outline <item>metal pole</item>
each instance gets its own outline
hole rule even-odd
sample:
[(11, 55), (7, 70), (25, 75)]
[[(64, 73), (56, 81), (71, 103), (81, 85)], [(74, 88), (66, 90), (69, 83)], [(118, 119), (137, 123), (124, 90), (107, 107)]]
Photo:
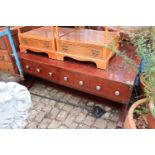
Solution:
[(22, 78), (24, 78), (22, 70), (19, 59), (17, 53), (13, 40), (11, 35), (10, 28), (8, 25), (6, 28), (6, 33), (8, 37), (12, 50), (13, 54), (14, 55), (16, 64), (21, 77)]

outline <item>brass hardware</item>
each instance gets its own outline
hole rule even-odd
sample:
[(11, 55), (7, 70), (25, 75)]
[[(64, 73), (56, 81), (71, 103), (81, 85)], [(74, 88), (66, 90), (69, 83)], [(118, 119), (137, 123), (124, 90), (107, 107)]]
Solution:
[(92, 50), (92, 55), (93, 57), (97, 57), (99, 55), (99, 51), (95, 49)]
[(62, 48), (64, 51), (68, 50), (68, 47), (66, 46), (62, 46)]
[(99, 91), (101, 90), (101, 86), (96, 86), (96, 90)]
[(79, 85), (82, 86), (84, 85), (84, 82), (83, 81), (79, 81)]
[(36, 70), (39, 74), (41, 70), (38, 68)]
[(118, 96), (120, 95), (120, 92), (119, 91), (115, 91), (115, 95)]
[(24, 67), (27, 69), (31, 68), (27, 65)]
[(51, 76), (54, 74), (51, 72), (49, 72), (48, 75)]
[(44, 45), (46, 48), (49, 48), (49, 43), (47, 42), (45, 42)]
[(68, 81), (68, 77), (64, 77), (64, 81)]
[(27, 44), (27, 40), (26, 39), (22, 39), (22, 42), (25, 46)]

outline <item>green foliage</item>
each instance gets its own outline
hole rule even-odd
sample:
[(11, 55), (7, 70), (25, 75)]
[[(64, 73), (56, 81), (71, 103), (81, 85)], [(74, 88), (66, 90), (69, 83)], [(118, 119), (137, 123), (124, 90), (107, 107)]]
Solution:
[[(141, 29), (140, 31), (130, 33), (129, 37), (129, 41), (131, 42), (136, 49), (136, 55), (144, 62), (143, 69), (143, 79), (144, 83), (151, 89), (145, 89), (145, 93), (147, 97), (154, 100), (154, 104), (155, 102), (155, 27), (146, 27), (145, 29)], [(113, 42), (108, 48), (113, 51), (116, 55), (117, 56), (121, 56), (125, 62), (130, 64), (134, 67), (132, 68), (137, 68), (137, 66), (134, 61), (130, 58), (126, 56), (124, 52), (120, 52), (117, 48), (116, 50)], [(155, 113), (155, 108), (154, 111)], [(138, 114), (138, 111), (137, 112)]]
[(143, 79), (144, 83), (151, 89), (145, 89), (145, 93), (147, 97), (152, 98), (153, 98), (155, 102), (155, 28), (153, 27), (147, 27), (149, 28), (141, 31), (142, 32), (133, 33), (130, 35), (130, 39), (133, 44), (136, 48), (136, 53), (143, 61), (144, 62), (143, 67)]

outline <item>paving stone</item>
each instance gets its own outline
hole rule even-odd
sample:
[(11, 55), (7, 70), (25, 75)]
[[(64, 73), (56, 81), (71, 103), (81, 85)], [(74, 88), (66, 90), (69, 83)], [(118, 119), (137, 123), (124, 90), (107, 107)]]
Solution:
[(37, 129), (37, 127), (38, 123), (36, 122), (30, 122), (26, 127), (26, 129)]
[(81, 98), (81, 102), (80, 100), (79, 104), (85, 104), (89, 101), (87, 99), (83, 98)]
[(98, 102), (95, 102), (95, 106), (99, 106), (100, 108), (105, 109), (105, 105)]
[(90, 126), (83, 124), (79, 124), (78, 128), (81, 129), (90, 129)]
[(61, 101), (64, 102), (68, 102), (72, 96), (71, 94), (66, 94), (62, 97)]
[(49, 92), (53, 90), (53, 88), (49, 86), (46, 87), (46, 88)]
[(40, 101), (40, 102), (45, 104), (49, 104), (50, 100), (45, 98), (42, 98)]
[(86, 114), (82, 113), (80, 113), (76, 118), (76, 122), (81, 123), (79, 122), (83, 122), (86, 116)]
[(86, 103), (88, 104), (86, 105), (90, 106), (94, 106), (96, 104), (92, 101), (90, 101)]
[(40, 123), (38, 127), (41, 129), (44, 129), (48, 127), (51, 122), (51, 120), (46, 118), (44, 119), (43, 119), (41, 123)]
[(29, 112), (28, 119), (29, 120), (31, 121), (32, 120), (37, 116), (38, 112), (35, 110), (33, 110)]
[(119, 114), (117, 113), (112, 113), (110, 117), (110, 121), (111, 120), (115, 122), (117, 122), (119, 118)]
[(64, 103), (60, 102), (56, 102), (55, 107), (61, 110), (65, 105)]
[[(53, 100), (51, 100), (32, 95), (32, 104), (29, 110), (29, 115), (25, 125), (25, 128), (42, 128), (40, 129), (49, 128), (56, 128), (64, 129), (68, 128), (73, 129), (78, 128), (83, 129), (87, 129), (92, 128), (90, 129), (110, 128), (114, 128), (118, 119), (120, 111), (114, 109), (106, 105), (101, 105), (100, 103), (80, 97), (67, 93), (65, 93), (59, 90), (52, 87), (46, 86), (40, 83), (35, 83), (35, 85), (29, 90), (37, 94), (44, 94), (45, 96), (53, 98)], [(107, 111), (102, 117), (97, 119), (90, 115), (88, 111), (83, 107), (83, 108), (70, 105), (67, 104), (67, 102), (81, 106), (94, 106), (94, 104), (98, 106), (99, 106)]]
[(94, 124), (95, 118), (91, 116), (87, 116), (84, 120), (83, 122), (85, 125), (92, 126), (90, 125)]
[(52, 107), (51, 105), (47, 105), (43, 107), (42, 111), (47, 112), (45, 113), (49, 113), (51, 111)]
[(39, 91), (35, 88), (37, 87), (31, 87), (29, 91), (35, 93), (37, 93)]
[(46, 85), (43, 84), (38, 82), (35, 82), (33, 85), (33, 87), (40, 88), (46, 88)]
[(34, 95), (31, 95), (31, 100), (37, 102), (38, 103), (41, 99), (42, 98)]
[(41, 111), (45, 106), (45, 104), (40, 102), (41, 103), (37, 103), (39, 104), (34, 108), (38, 111)]
[(108, 106), (106, 106), (105, 105), (104, 110), (108, 112), (112, 110), (112, 107)]
[(53, 97), (57, 94), (58, 90), (57, 89), (53, 89), (53, 90), (49, 92), (49, 94), (52, 98)]
[(71, 125), (75, 119), (75, 116), (72, 115), (68, 115), (68, 116), (64, 122), (62, 123), (68, 127), (71, 126)]
[(96, 119), (95, 124), (94, 122), (94, 126), (98, 128), (102, 128), (105, 129), (107, 125), (107, 121), (103, 119)]
[(76, 96), (72, 96), (70, 99), (69, 101), (68, 99), (68, 102), (74, 104), (78, 104), (81, 99), (81, 98)]
[(66, 112), (70, 112), (74, 107), (71, 105), (65, 104), (63, 108), (63, 110), (68, 111)]
[(106, 112), (105, 114), (100, 117), (104, 119), (106, 120), (109, 120), (111, 116), (111, 113), (110, 112)]
[(68, 114), (68, 112), (64, 111), (59, 111), (61, 112), (57, 115), (56, 119), (60, 121), (64, 121), (66, 118)]
[[(58, 108), (53, 108), (50, 113), (49, 116), (51, 119), (57, 118), (56, 117), (60, 111)], [(46, 118), (49, 118), (47, 116), (46, 114)]]
[(72, 111), (70, 113), (71, 115), (75, 115), (76, 117), (80, 112), (81, 114), (82, 109), (79, 107), (74, 107)]
[(58, 100), (61, 100), (61, 97), (62, 99), (65, 94), (62, 92), (58, 92), (55, 96)]
[(35, 119), (37, 122), (41, 122), (45, 115), (45, 114), (46, 113), (41, 111), (36, 117)]
[(49, 103), (48, 104), (52, 107), (54, 107), (56, 103), (56, 101), (54, 100), (49, 100)]
[(93, 126), (92, 125), (90, 129), (100, 129), (98, 128)]
[(78, 124), (74, 122), (68, 127), (71, 129), (76, 129), (78, 126)]
[(81, 113), (85, 114), (83, 115), (88, 115), (88, 110), (84, 109), (82, 109)]
[(48, 129), (58, 129), (61, 124), (61, 122), (56, 120), (53, 120), (49, 126), (48, 125)]
[(107, 125), (107, 129), (115, 129), (116, 127), (116, 123), (111, 121), (109, 121)]
[(68, 129), (66, 126), (62, 125), (58, 128), (61, 129)]
[(31, 102), (31, 106), (29, 110), (34, 110), (35, 108), (38, 104), (37, 102), (33, 101)]

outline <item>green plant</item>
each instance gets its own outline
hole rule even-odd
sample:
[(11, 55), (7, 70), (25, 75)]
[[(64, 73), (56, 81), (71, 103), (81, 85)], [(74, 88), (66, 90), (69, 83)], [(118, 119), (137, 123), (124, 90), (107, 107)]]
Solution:
[[(130, 43), (132, 43), (135, 48), (136, 55), (141, 59), (143, 66), (142, 74), (144, 83), (148, 86), (144, 91), (145, 91), (145, 95), (150, 99), (153, 99), (155, 105), (155, 27), (147, 27), (144, 29), (142, 29), (139, 31), (134, 32), (130, 33), (129, 38)], [(130, 58), (126, 56), (125, 52), (126, 51), (122, 52), (118, 49), (115, 49), (114, 43), (112, 43), (107, 47), (117, 55), (115, 56), (121, 56), (125, 62), (131, 64), (135, 70), (136, 69), (139, 68), (138, 67), (136, 63)], [(155, 116), (155, 107), (152, 111)]]

